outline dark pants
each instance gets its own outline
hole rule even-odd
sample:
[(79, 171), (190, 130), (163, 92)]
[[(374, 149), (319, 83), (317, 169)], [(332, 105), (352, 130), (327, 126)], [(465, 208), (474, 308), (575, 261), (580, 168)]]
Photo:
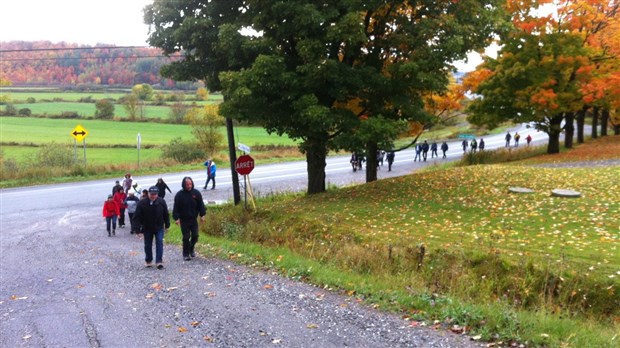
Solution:
[(145, 262), (153, 262), (153, 253), (152, 249), (153, 239), (155, 239), (155, 245), (156, 249), (155, 262), (158, 263), (162, 263), (163, 257), (163, 243), (164, 229), (162, 228), (154, 232), (150, 231), (143, 230), (144, 237)]
[(133, 217), (134, 213), (130, 212), (128, 212), (128, 216), (130, 224), (130, 232), (135, 232), (134, 224), (133, 219)]
[(111, 224), (114, 231), (116, 228), (117, 216), (115, 215), (111, 217), (106, 217), (106, 223), (107, 231), (110, 232), (111, 230)]
[(204, 187), (206, 189), (209, 183), (210, 182), (212, 181), (213, 182), (212, 187), (213, 189), (215, 186), (215, 176), (208, 176), (207, 180)]
[(125, 208), (120, 208), (119, 223), (120, 228), (125, 226)]
[(180, 227), (181, 225), (182, 238), (183, 252), (183, 256), (186, 257), (190, 256), (190, 254), (194, 252), (194, 247), (198, 240), (199, 235), (198, 228), (198, 224), (195, 218), (194, 220), (189, 220), (185, 221), (181, 220)]

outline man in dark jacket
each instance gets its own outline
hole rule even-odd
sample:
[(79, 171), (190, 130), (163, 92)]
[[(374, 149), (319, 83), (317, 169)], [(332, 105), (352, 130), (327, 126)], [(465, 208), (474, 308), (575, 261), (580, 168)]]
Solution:
[(164, 231), (170, 227), (170, 222), (169, 213), (166, 202), (158, 196), (159, 189), (155, 186), (151, 186), (148, 191), (148, 199), (143, 199), (138, 202), (134, 216), (134, 223), (138, 231), (141, 228), (144, 235), (145, 257), (146, 267), (152, 267), (153, 256), (152, 249), (153, 238), (155, 237), (156, 245), (156, 255), (155, 260), (157, 269), (163, 269), (163, 241)]
[(182, 189), (176, 194), (174, 199), (173, 216), (175, 223), (181, 226), (183, 250), (183, 257), (185, 261), (191, 260), (191, 257), (195, 257), (194, 248), (199, 236), (197, 218), (199, 215), (204, 223), (204, 217), (206, 213), (206, 209), (200, 192), (194, 188), (194, 181), (189, 177), (185, 177), (182, 182)]

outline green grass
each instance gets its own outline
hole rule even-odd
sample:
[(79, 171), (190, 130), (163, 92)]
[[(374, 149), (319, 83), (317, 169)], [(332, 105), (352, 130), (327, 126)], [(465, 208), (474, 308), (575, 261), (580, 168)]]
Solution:
[[(398, 311), (413, 321), (437, 322), (447, 328), (455, 324), (468, 327), (471, 334), (485, 340), (553, 347), (617, 347), (620, 315), (620, 239), (618, 222), (620, 218), (620, 187), (614, 183), (620, 175), (620, 167), (555, 169), (523, 166), (482, 165), (424, 172), (310, 196), (296, 195), (269, 198), (259, 201), (257, 212), (244, 212), (239, 206), (209, 209), (209, 223), (202, 231), (210, 235), (203, 252), (278, 271), (285, 275), (348, 293), (388, 310)], [(551, 198), (550, 191), (556, 188), (576, 189), (584, 195), (578, 199)], [(527, 195), (509, 194), (506, 189), (513, 186), (530, 187), (537, 193)]]
[[(178, 137), (188, 140), (193, 139), (190, 126), (186, 125), (166, 124), (142, 122), (127, 122), (91, 120), (54, 119), (42, 118), (0, 117), (0, 141), (5, 144), (10, 143), (17, 143), (22, 144), (29, 143), (36, 144), (73, 142), (73, 137), (69, 134), (79, 123), (89, 132), (86, 138), (86, 143), (93, 145), (126, 145), (135, 146), (137, 142), (137, 134), (141, 133), (142, 145), (163, 145)], [(264, 145), (296, 145), (290, 138), (270, 135), (263, 129), (258, 127), (235, 127), (235, 136), (237, 140), (249, 146)], [(225, 128), (221, 127), (221, 131), (225, 136)], [(10, 148), (5, 151), (10, 152)]]

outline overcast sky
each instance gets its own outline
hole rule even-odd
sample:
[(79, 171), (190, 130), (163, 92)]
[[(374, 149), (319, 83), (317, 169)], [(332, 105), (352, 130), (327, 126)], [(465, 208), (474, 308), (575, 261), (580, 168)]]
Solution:
[[(143, 8), (153, 0), (106, 0), (102, 1), (84, 0), (0, 0), (0, 41), (35, 41), (46, 40), (54, 43), (63, 42), (88, 45), (103, 44), (122, 46), (147, 46), (148, 26), (143, 23)], [(463, 62), (456, 64), (459, 71), (465, 72), (473, 70), (481, 61), (477, 54), (471, 54), (468, 64)]]

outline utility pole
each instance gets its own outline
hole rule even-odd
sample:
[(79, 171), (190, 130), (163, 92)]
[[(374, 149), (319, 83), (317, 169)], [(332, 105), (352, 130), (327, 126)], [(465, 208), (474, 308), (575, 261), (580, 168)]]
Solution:
[(233, 120), (230, 118), (226, 118), (226, 123), (228, 143), (230, 163), (230, 167), (232, 180), (234, 203), (237, 206), (240, 202), (240, 195), (239, 178), (235, 168), (236, 160), (237, 160), (236, 153), (234, 134), (233, 127)]

